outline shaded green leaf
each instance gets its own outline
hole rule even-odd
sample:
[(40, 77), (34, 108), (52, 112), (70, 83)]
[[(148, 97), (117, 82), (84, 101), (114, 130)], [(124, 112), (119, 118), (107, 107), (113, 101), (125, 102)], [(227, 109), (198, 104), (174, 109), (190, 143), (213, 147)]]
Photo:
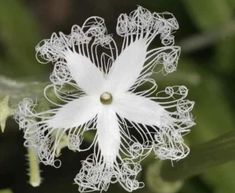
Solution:
[(210, 141), (197, 146), (191, 148), (191, 152), (188, 157), (174, 164), (173, 168), (171, 162), (164, 162), (162, 167), (161, 174), (162, 178), (167, 181), (173, 181), (182, 180), (203, 172), (207, 169), (211, 167), (226, 163), (230, 161), (235, 160), (235, 131), (231, 131), (222, 136)]
[(217, 167), (209, 169), (209, 170), (205, 172), (202, 176), (206, 183), (209, 185), (214, 187), (214, 193), (230, 193), (235, 192), (235, 188), (234, 183), (235, 175), (233, 171), (235, 171), (235, 162), (233, 161)]

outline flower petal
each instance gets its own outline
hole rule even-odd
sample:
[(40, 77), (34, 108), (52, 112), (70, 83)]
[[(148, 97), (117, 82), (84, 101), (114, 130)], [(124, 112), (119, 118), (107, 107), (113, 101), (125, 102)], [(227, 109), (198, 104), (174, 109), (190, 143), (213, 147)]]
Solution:
[(139, 39), (132, 43), (126, 48), (121, 53), (113, 64), (111, 68), (109, 73), (108, 78), (109, 87), (110, 91), (115, 92), (115, 91), (120, 92), (128, 91), (130, 88), (136, 81), (142, 70), (145, 60), (147, 48), (145, 41), (143, 39)]
[(82, 125), (86, 123), (97, 115), (98, 112), (100, 107), (98, 102), (95, 97), (89, 96), (84, 96), (82, 97), (74, 100), (61, 107), (52, 118), (47, 121), (48, 126), (52, 128), (65, 128), (63, 129), (77, 127)]
[(80, 88), (88, 94), (93, 94), (99, 92), (100, 92), (101, 89), (104, 81), (104, 74), (97, 68), (95, 64), (93, 64), (89, 58), (80, 54), (72, 52), (68, 52), (66, 56), (67, 64), (68, 67), (70, 71), (72, 77), (76, 82)]
[(128, 119), (128, 120), (133, 122), (147, 125), (151, 125), (160, 126), (163, 119), (164, 118), (168, 117), (168, 114), (166, 110), (156, 102), (149, 99), (145, 97), (140, 96), (130, 93), (126, 93), (121, 95), (119, 95), (121, 96), (114, 101), (113, 109), (114, 108), (116, 113), (122, 117)]
[(118, 122), (117, 117), (115, 113), (112, 109), (104, 107), (101, 112), (98, 116), (97, 125), (98, 145), (101, 151), (101, 153), (104, 159), (105, 163), (110, 163), (111, 165), (115, 161), (118, 154), (121, 140), (120, 139), (120, 135)]

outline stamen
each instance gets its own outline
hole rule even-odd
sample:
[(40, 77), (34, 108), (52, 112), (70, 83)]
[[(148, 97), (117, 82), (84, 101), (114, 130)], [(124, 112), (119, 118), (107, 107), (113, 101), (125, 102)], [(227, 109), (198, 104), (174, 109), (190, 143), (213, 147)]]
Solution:
[(105, 105), (108, 105), (112, 103), (112, 98), (113, 100), (111, 93), (107, 92), (103, 92), (105, 93), (101, 94), (100, 99), (101, 103)]

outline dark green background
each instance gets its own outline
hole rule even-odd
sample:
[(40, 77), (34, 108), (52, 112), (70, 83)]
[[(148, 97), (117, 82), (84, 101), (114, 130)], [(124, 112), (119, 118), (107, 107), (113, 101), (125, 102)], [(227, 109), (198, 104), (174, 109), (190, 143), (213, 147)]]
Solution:
[[(200, 143), (204, 142), (219, 136), (235, 128), (234, 124), (235, 102), (234, 98), (235, 90), (235, 0), (138, 0), (30, 0), (0, 0), (0, 76), (4, 76), (18, 80), (30, 81), (34, 80), (47, 81), (52, 66), (36, 63), (34, 47), (41, 39), (49, 38), (52, 32), (57, 31), (69, 32), (72, 25), (77, 24), (81, 25), (87, 17), (95, 15), (104, 17), (109, 32), (113, 34), (120, 45), (121, 39), (115, 35), (116, 19), (120, 13), (129, 12), (137, 7), (135, 5), (141, 5), (152, 11), (159, 12), (168, 11), (173, 13), (179, 22), (180, 28), (176, 34), (176, 44), (183, 47), (178, 69), (175, 73), (165, 76), (159, 74), (155, 77), (159, 86), (183, 84), (189, 88), (189, 98), (196, 102), (193, 113), (197, 124), (187, 138), (188, 143), (195, 146)], [(80, 167), (80, 162), (86, 155), (64, 150), (61, 158), (63, 163), (61, 169), (56, 169), (49, 167), (41, 166), (43, 182), (39, 188), (33, 188), (28, 184), (26, 150), (23, 146), (23, 139), (22, 134), (13, 120), (8, 120), (5, 133), (0, 135), (0, 189), (10, 188), (15, 193), (68, 193), (77, 192), (77, 186), (73, 184), (73, 179)], [(235, 193), (235, 162), (230, 162), (220, 166), (210, 168), (198, 176), (193, 177), (185, 181), (179, 193)], [(145, 162), (141, 178), (146, 182), (146, 187), (138, 192), (158, 192), (158, 187), (150, 186), (156, 179), (149, 174), (148, 169), (155, 161), (150, 158)], [(112, 185), (108, 192), (116, 193), (125, 192), (117, 185)], [(0, 97), (2, 91), (0, 86)]]

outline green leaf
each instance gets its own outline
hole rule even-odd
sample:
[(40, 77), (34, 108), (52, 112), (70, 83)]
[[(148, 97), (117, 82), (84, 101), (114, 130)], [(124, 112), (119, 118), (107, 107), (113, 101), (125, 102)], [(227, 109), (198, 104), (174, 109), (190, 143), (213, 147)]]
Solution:
[(230, 162), (223, 165), (213, 168), (210, 169), (203, 174), (202, 177), (209, 186), (213, 186), (214, 188), (214, 193), (230, 193), (235, 192), (235, 188), (234, 183), (235, 175), (233, 171), (235, 171), (235, 162)]
[(166, 181), (173, 181), (182, 180), (203, 172), (207, 169), (211, 167), (226, 163), (230, 161), (235, 160), (235, 131), (231, 131), (222, 136), (210, 141), (197, 146), (191, 148), (191, 152), (188, 157), (174, 164), (173, 168), (171, 162), (164, 162), (162, 167), (161, 174), (162, 178)]

